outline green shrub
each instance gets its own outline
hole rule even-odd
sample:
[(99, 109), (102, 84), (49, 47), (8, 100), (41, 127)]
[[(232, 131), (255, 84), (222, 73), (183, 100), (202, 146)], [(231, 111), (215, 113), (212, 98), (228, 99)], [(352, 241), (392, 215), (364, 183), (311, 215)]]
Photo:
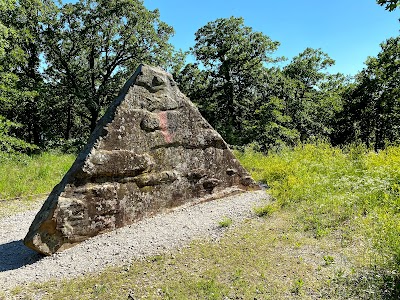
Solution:
[(324, 263), (325, 261), (324, 265), (327, 266), (328, 266), (334, 263), (334, 259), (333, 257), (329, 255), (325, 255), (324, 257), (323, 255)]

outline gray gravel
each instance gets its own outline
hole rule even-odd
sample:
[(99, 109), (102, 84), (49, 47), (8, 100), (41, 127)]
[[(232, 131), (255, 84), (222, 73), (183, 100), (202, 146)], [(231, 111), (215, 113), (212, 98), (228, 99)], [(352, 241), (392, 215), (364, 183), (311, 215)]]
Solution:
[(192, 240), (201, 237), (218, 238), (223, 231), (217, 223), (225, 217), (231, 218), (234, 224), (252, 216), (252, 208), (265, 202), (268, 197), (264, 190), (255, 192), (246, 193), (208, 202), (193, 206), (181, 207), (167, 214), (162, 214), (93, 238), (65, 251), (49, 257), (44, 257), (25, 247), (22, 241), (37, 211), (33, 210), (0, 219), (0, 290), (6, 290), (18, 285), (77, 276), (100, 271), (106, 267), (129, 265), (133, 259), (159, 254), (183, 246)]

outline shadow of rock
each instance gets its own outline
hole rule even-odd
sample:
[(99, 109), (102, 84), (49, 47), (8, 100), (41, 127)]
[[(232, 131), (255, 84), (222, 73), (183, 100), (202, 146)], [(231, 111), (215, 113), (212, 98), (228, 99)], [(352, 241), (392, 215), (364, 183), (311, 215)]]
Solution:
[(32, 264), (44, 257), (44, 256), (28, 248), (24, 245), (22, 240), (17, 240), (19, 241), (14, 241), (0, 245), (0, 272), (18, 269), (24, 266)]

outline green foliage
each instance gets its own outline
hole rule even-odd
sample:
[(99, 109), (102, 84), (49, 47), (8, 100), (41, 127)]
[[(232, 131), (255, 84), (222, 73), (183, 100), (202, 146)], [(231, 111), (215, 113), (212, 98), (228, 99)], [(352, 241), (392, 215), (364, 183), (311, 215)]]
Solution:
[(27, 59), (21, 41), (30, 39), (27, 33), (18, 26), (15, 26), (15, 12), (18, 10), (17, 1), (2, 1), (0, 8), (0, 102), (0, 151), (5, 151), (9, 153), (13, 153), (19, 151), (25, 152), (34, 149), (35, 147), (16, 137), (24, 137), (21, 134), (17, 135), (16, 132), (23, 132), (20, 120), (16, 115), (15, 106), (22, 106), (25, 101), (32, 98), (35, 93), (27, 89), (21, 89), (21, 78), (20, 74), (15, 72), (18, 67)]
[(52, 189), (61, 179), (70, 167), (75, 157), (72, 155), (61, 155), (58, 153), (43, 153), (39, 155), (27, 156), (29, 155), (17, 155), (11, 156), (0, 151), (0, 199), (6, 199), (18, 197), (25, 197), (38, 194), (49, 193)]
[(300, 278), (300, 279), (295, 280), (293, 284), (293, 286), (291, 290), (293, 294), (297, 295), (301, 295), (302, 293), (302, 289), (304, 285), (304, 283), (303, 279)]
[(18, 155), (18, 153), (30, 152), (38, 148), (37, 147), (22, 140), (12, 136), (10, 133), (11, 129), (21, 128), (21, 124), (14, 123), (6, 119), (0, 115), (0, 158), (7, 155)]
[[(83, 0), (63, 5), (52, 0), (5, 0), (0, 3), (0, 115), (2, 119), (0, 138), (7, 148), (21, 149), (31, 143), (48, 150), (55, 144), (58, 148), (77, 148), (85, 142), (99, 119), (118, 92), (123, 83), (141, 63), (159, 65), (173, 73), (182, 91), (197, 104), (202, 114), (229, 144), (240, 146), (255, 143), (264, 152), (318, 139), (330, 140), (335, 145), (361, 141), (377, 150), (400, 140), (399, 130), (399, 38), (392, 38), (383, 43), (381, 53), (367, 61), (367, 68), (358, 74), (356, 83), (341, 74), (332, 75), (326, 71), (335, 61), (320, 49), (307, 48), (282, 69), (273, 65), (283, 58), (272, 58), (280, 43), (246, 25), (243, 19), (234, 17), (217, 19), (197, 29), (193, 51), (196, 63), (184, 64), (187, 53), (175, 50), (169, 41), (174, 29), (160, 19), (159, 10), (149, 11), (141, 0)], [(398, 1), (376, 1), (391, 11), (398, 7)]]
[(385, 6), (385, 9), (390, 11), (394, 11), (396, 8), (400, 7), (400, 1), (398, 0), (377, 0), (376, 3), (382, 6)]
[(315, 139), (328, 138), (333, 130), (333, 123), (338, 112), (342, 111), (342, 100), (340, 94), (341, 90), (345, 84), (345, 78), (342, 74), (331, 75), (325, 71), (330, 66), (334, 65), (334, 60), (320, 49), (307, 48), (297, 56), (283, 69), (283, 73), (291, 80), (290, 84), (293, 95), (292, 97), (287, 97), (286, 104), (286, 113), (291, 119), (293, 127), (299, 132), (301, 141), (306, 141), (310, 139)]
[(343, 240), (350, 238), (346, 231), (357, 230), (372, 240), (375, 248), (380, 254), (374, 258), (376, 265), (400, 271), (400, 183), (400, 147), (390, 146), (378, 153), (370, 151), (363, 145), (352, 145), (343, 149), (333, 147), (326, 143), (302, 144), (291, 150), (287, 148), (279, 152), (273, 152), (265, 156), (250, 149), (243, 153), (238, 153), (239, 158), (244, 165), (252, 174), (255, 180), (267, 182), (271, 189), (269, 190), (281, 206), (295, 209), (297, 214), (297, 226), (313, 233), (316, 238), (321, 238), (338, 229), (343, 230)]
[(252, 28), (244, 25), (244, 18), (239, 18), (231, 17), (219, 19), (208, 23), (197, 31), (195, 35), (196, 43), (194, 47), (194, 53), (197, 59), (203, 63), (205, 67), (209, 67), (213, 71), (222, 76), (228, 76), (235, 72), (243, 72), (244, 67), (259, 67), (259, 63), (274, 61), (266, 55), (275, 51), (280, 43), (271, 41), (271, 39), (260, 32), (253, 32)]
[(2, 0), (0, 3), (0, 10), (3, 10), (11, 8), (14, 4), (15, 6), (15, 0)]
[[(307, 48), (282, 69), (266, 67), (266, 63), (275, 62), (266, 55), (277, 49), (277, 43), (245, 26), (242, 18), (233, 18), (219, 19), (200, 28), (196, 34), (196, 44), (193, 51), (198, 62), (185, 66), (177, 79), (183, 92), (198, 104), (200, 110), (205, 117), (222, 135), (228, 143), (240, 146), (252, 143), (258, 144), (261, 150), (278, 149), (288, 145), (294, 145), (300, 141), (304, 142), (324, 139), (336, 145), (363, 142), (377, 150), (384, 148), (387, 143), (398, 143), (400, 139), (399, 94), (399, 37), (389, 39), (381, 45), (383, 49), (376, 58), (368, 58), (367, 68), (357, 75), (356, 81), (341, 74), (329, 74), (326, 69), (334, 64), (334, 60), (320, 49)], [(253, 41), (259, 41), (254, 46)]]
[[(160, 20), (159, 10), (148, 11), (141, 0), (108, 1), (104, 0), (82, 0), (74, 4), (65, 4), (51, 22), (49, 28), (44, 32), (46, 61), (48, 66), (46, 72), (50, 77), (53, 84), (57, 83), (58, 95), (65, 95), (61, 99), (70, 113), (67, 123), (69, 127), (65, 130), (70, 131), (76, 122), (75, 118), (81, 118), (81, 131), (90, 133), (94, 128), (98, 119), (110, 103), (117, 95), (122, 85), (142, 62), (162, 66), (168, 66), (172, 60), (173, 46), (167, 42), (173, 32), (173, 28)], [(86, 123), (90, 128), (85, 128)]]
[(275, 202), (274, 203), (270, 203), (265, 205), (256, 207), (253, 209), (256, 215), (260, 217), (264, 217), (269, 216), (273, 213), (279, 209)]
[(24, 125), (23, 130), (18, 131), (18, 137), (30, 143), (40, 145), (42, 141), (43, 129), (46, 126), (42, 119), (43, 110), (42, 106), (47, 104), (44, 92), (45, 86), (42, 70), (43, 41), (42, 32), (47, 26), (48, 21), (50, 17), (55, 11), (55, 4), (49, 0), (30, 0), (28, 1), (15, 1), (14, 5), (10, 6), (6, 9), (0, 12), (0, 18), (2, 22), (11, 33), (5, 39), (7, 43), (7, 55), (4, 60), (0, 62), (1, 67), (7, 66), (8, 72), (14, 76), (15, 80), (14, 89), (14, 93), (8, 97), (11, 100), (7, 102), (7, 106), (0, 107), (0, 114), (17, 123)]
[(294, 145), (298, 143), (300, 139), (300, 134), (294, 126), (292, 117), (288, 116), (288, 105), (294, 96), (293, 90), (291, 84), (291, 80), (284, 75), (282, 71), (276, 68), (264, 69), (260, 75), (260, 80), (253, 83), (256, 94), (254, 101), (251, 105), (253, 112), (249, 118), (243, 121), (244, 127), (243, 136), (247, 137), (247, 142), (257, 143), (263, 151), (270, 149), (278, 149), (287, 145)]
[(321, 81), (325, 80), (327, 74), (320, 71), (327, 69), (326, 68), (333, 65), (336, 62), (320, 49), (306, 48), (303, 52), (293, 58), (291, 62), (284, 69), (284, 73), (289, 77), (300, 82), (302, 85), (303, 83), (305, 89), (310, 89), (314, 87), (318, 86)]
[(329, 255), (325, 255), (323, 258), (325, 263), (325, 266), (328, 266), (334, 263), (334, 259), (333, 257)]
[(341, 126), (346, 130), (340, 134), (346, 134), (354, 140), (359, 140), (372, 147), (376, 150), (384, 148), (387, 143), (400, 143), (400, 78), (400, 36), (389, 39), (381, 44), (381, 51), (377, 57), (370, 57), (366, 63), (367, 67), (363, 71), (358, 74), (356, 84), (347, 91), (345, 99), (345, 107), (341, 119)]
[(242, 145), (249, 141), (246, 136), (237, 134), (245, 129), (245, 121), (251, 119), (254, 111), (253, 105), (256, 95), (254, 88), (254, 82), (260, 82), (260, 75), (264, 70), (263, 64), (276, 61), (268, 55), (274, 52), (279, 44), (260, 32), (253, 31), (251, 27), (245, 26), (243, 18), (231, 17), (217, 20), (208, 23), (196, 32), (196, 43), (193, 49), (194, 55), (203, 68), (201, 72), (196, 65), (190, 65), (185, 71), (185, 76), (177, 81), (182, 83), (182, 79), (188, 79), (195, 83), (201, 83), (195, 87), (183, 82), (183, 90), (188, 93), (190, 98), (198, 103), (207, 120), (216, 128), (229, 143), (237, 145)]
[(322, 142), (317, 144), (302, 144), (293, 149), (286, 148), (264, 155), (249, 149), (242, 153), (237, 152), (239, 160), (252, 172), (254, 178), (268, 183), (272, 194), (277, 200), (270, 205), (276, 205), (276, 211), (266, 219), (262, 218), (248, 219), (241, 225), (235, 227), (217, 241), (196, 241), (184, 248), (164, 254), (133, 261), (131, 265), (119, 268), (110, 268), (96, 275), (92, 274), (74, 279), (17, 287), (13, 292), (15, 297), (33, 298), (40, 293), (46, 299), (83, 299), (102, 298), (125, 299), (130, 295), (146, 299), (288, 299), (292, 298), (351, 299), (383, 299), (399, 299), (399, 263), (398, 256), (400, 229), (399, 224), (400, 202), (400, 147), (392, 146), (378, 153), (372, 152), (361, 144), (349, 146), (341, 149)]
[(150, 11), (145, 8), (142, 0), (108, 1), (88, 1), (84, 0), (59, 6), (52, 0), (8, 1), (2, 1), (0, 12), (0, 114), (15, 123), (24, 125), (17, 131), (11, 131), (15, 136), (44, 148), (61, 139), (66, 141), (79, 139), (85, 141), (101, 115), (117, 94), (123, 83), (132, 73), (140, 63), (146, 63), (179, 69), (184, 59), (185, 54), (181, 52), (174, 53), (172, 45), (167, 42), (173, 31), (172, 27), (159, 20), (159, 10)]
[(196, 43), (193, 49), (197, 62), (186, 65), (176, 79), (181, 89), (198, 105), (201, 112), (213, 127), (217, 129), (229, 144), (242, 145), (257, 143), (261, 150), (276, 149), (311, 139), (324, 138), (328, 139), (333, 132), (337, 114), (343, 109), (341, 92), (348, 83), (342, 74), (331, 75), (324, 71), (335, 62), (320, 49), (307, 48), (290, 62), (283, 70), (275, 67), (268, 68), (267, 64), (275, 63), (282, 59), (272, 59), (269, 55), (275, 51), (279, 44), (261, 33), (256, 32), (244, 24), (244, 19), (231, 17), (210, 22), (196, 32)]
[(231, 218), (225, 217), (220, 221), (218, 223), (219, 227), (223, 228), (231, 226), (233, 221), (232, 220)]

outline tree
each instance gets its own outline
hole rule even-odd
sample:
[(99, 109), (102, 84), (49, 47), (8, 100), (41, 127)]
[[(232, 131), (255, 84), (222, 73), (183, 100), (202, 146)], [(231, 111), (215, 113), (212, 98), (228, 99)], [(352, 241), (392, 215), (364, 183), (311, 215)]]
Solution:
[(334, 65), (334, 60), (320, 49), (307, 48), (301, 53), (292, 59), (292, 61), (284, 68), (283, 72), (290, 80), (291, 89), (294, 91), (295, 95), (287, 99), (286, 104), (286, 112), (291, 118), (295, 128), (299, 131), (302, 142), (311, 138), (327, 138), (332, 132), (333, 121), (336, 115), (342, 108), (341, 98), (338, 94), (346, 80), (342, 74), (331, 75), (325, 71), (330, 66)]
[(45, 84), (41, 68), (42, 61), (41, 60), (43, 44), (42, 34), (50, 15), (55, 13), (56, 7), (52, 0), (26, 0), (22, 1), (15, 1), (14, 5), (3, 11), (0, 16), (3, 24), (14, 31), (14, 36), (8, 41), (12, 43), (13, 50), (16, 55), (12, 55), (13, 62), (8, 71), (18, 77), (17, 86), (18, 92), (25, 92), (27, 96), (22, 98), (7, 112), (7, 116), (14, 121), (24, 125), (23, 133), (20, 137), (31, 143), (38, 145), (42, 142), (41, 137), (42, 127), (41, 112), (39, 108), (39, 103), (46, 100), (40, 97)]
[(202, 114), (207, 120), (212, 122), (215, 109), (214, 104), (215, 104), (212, 97), (211, 86), (210, 78), (208, 72), (203, 69), (200, 69), (198, 63), (189, 63), (178, 73), (174, 77), (179, 85), (181, 91), (192, 100), (196, 103), (200, 110)]
[(357, 106), (359, 105), (356, 95), (355, 97), (355, 91), (357, 87), (357, 83), (353, 81), (344, 86), (340, 94), (342, 101), (342, 110), (337, 113), (333, 122), (333, 130), (330, 135), (331, 142), (334, 146), (351, 144), (352, 143), (358, 143), (362, 142), (360, 139), (358, 127), (359, 127), (359, 122), (354, 118), (361, 112)]
[[(82, 0), (75, 4), (67, 4), (62, 7), (59, 14), (52, 21), (44, 34), (45, 40), (45, 54), (47, 65), (46, 73), (53, 85), (57, 86), (64, 96), (65, 110), (67, 118), (66, 124), (65, 137), (69, 137), (77, 115), (82, 119), (81, 132), (89, 132), (94, 129), (97, 121), (108, 105), (116, 96), (123, 82), (130, 76), (140, 63), (145, 63), (166, 66), (170, 63), (173, 51), (172, 45), (168, 43), (168, 39), (173, 33), (173, 28), (159, 20), (159, 10), (150, 11), (145, 8), (142, 0)], [(83, 126), (89, 122), (88, 130)]]
[(377, 0), (376, 3), (382, 6), (385, 6), (385, 9), (390, 11), (394, 11), (396, 8), (400, 7), (400, 1), (398, 0)]
[(304, 85), (305, 91), (317, 87), (319, 83), (326, 79), (327, 73), (323, 72), (322, 71), (333, 65), (336, 62), (320, 49), (306, 48), (303, 52), (293, 58), (290, 64), (287, 65), (284, 69), (284, 73), (291, 78), (299, 81)]
[(371, 57), (366, 60), (366, 67), (357, 76), (356, 86), (351, 91), (350, 97), (346, 103), (346, 110), (351, 116), (348, 127), (352, 129), (354, 138), (358, 139), (377, 150), (384, 148), (386, 143), (400, 142), (400, 36), (386, 40), (381, 46), (381, 50), (377, 57)]
[(205, 103), (201, 102), (204, 96), (193, 100), (198, 102), (208, 120), (222, 135), (229, 143), (239, 145), (247, 143), (249, 139), (243, 133), (244, 120), (251, 117), (251, 105), (256, 94), (254, 90), (254, 82), (259, 80), (265, 63), (276, 61), (267, 55), (276, 50), (279, 44), (260, 32), (254, 32), (251, 27), (245, 26), (242, 18), (231, 17), (217, 20), (208, 23), (195, 33), (195, 44), (193, 51), (196, 58), (202, 65), (204, 69), (200, 71), (193, 70), (193, 66), (190, 67), (192, 73), (197, 72), (208, 85), (206, 89), (207, 98)]
[(259, 81), (254, 83), (257, 92), (257, 96), (252, 106), (253, 113), (251, 117), (245, 120), (245, 132), (242, 134), (248, 137), (250, 141), (257, 143), (262, 151), (270, 149), (278, 149), (285, 145), (295, 145), (299, 140), (300, 135), (296, 128), (293, 126), (292, 119), (287, 113), (287, 103), (290, 102), (294, 95), (291, 84), (291, 80), (286, 77), (280, 69), (276, 68), (265, 68)]
[(24, 50), (22, 41), (28, 40), (28, 36), (27, 30), (21, 30), (16, 24), (19, 20), (10, 21), (17, 10), (19, 9), (18, 2), (10, 0), (0, 2), (0, 86), (0, 150), (9, 153), (13, 153), (17, 151), (28, 151), (34, 149), (34, 146), (16, 137), (13, 131), (21, 129), (23, 125), (14, 121), (7, 119), (14, 108), (24, 102), (29, 101), (34, 97), (35, 93), (28, 88), (24, 89), (20, 89), (21, 77), (21, 67), (25, 63), (27, 54)]

